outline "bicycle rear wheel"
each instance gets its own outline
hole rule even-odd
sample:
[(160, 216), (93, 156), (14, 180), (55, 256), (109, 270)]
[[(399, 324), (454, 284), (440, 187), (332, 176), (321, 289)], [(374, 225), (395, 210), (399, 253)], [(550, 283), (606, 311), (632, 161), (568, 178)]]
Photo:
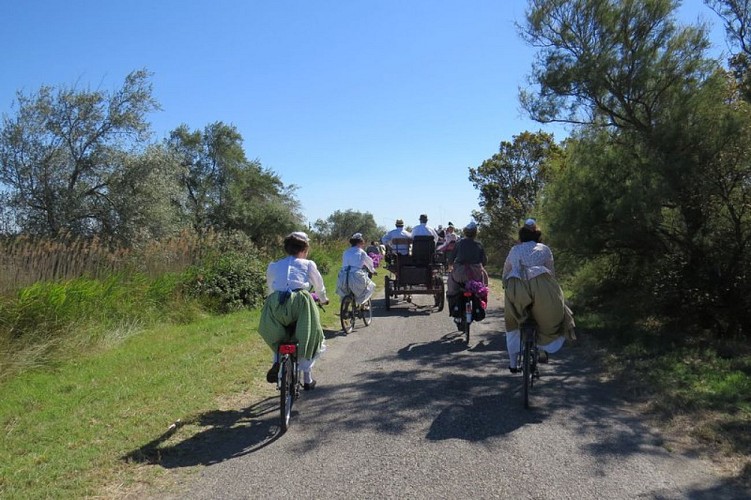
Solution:
[(532, 361), (531, 359), (532, 355), (531, 342), (526, 340), (526, 334), (524, 338), (522, 358), (523, 386), (522, 396), (524, 408), (529, 408), (529, 392), (531, 381), (531, 365)]
[(343, 331), (347, 334), (352, 332), (354, 328), (354, 324), (356, 316), (356, 305), (352, 295), (347, 295), (341, 300), (340, 313), (340, 320)]
[(372, 322), (372, 306), (371, 299), (368, 299), (361, 307), (360, 311), (361, 311), (362, 318), (365, 326), (369, 326)]
[(284, 432), (288, 429), (295, 393), (293, 370), (293, 363), (289, 356), (284, 356), (280, 362), (280, 378), (281, 382), (280, 393), (280, 423), (281, 431)]

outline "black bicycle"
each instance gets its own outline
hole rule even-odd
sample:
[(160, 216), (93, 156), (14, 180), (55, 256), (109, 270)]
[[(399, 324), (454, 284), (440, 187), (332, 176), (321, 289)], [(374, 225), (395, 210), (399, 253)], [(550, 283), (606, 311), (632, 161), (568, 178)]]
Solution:
[(350, 333), (354, 330), (355, 323), (358, 318), (362, 319), (365, 325), (368, 326), (372, 323), (372, 304), (370, 298), (364, 303), (359, 305), (356, 303), (354, 294), (350, 292), (341, 300), (340, 311), (340, 319), (342, 328), (346, 335)]
[(529, 393), (533, 386), (535, 380), (540, 376), (538, 368), (538, 349), (536, 337), (536, 331), (537, 325), (530, 315), (521, 325), (520, 329), (521, 335), (521, 349), (517, 356), (517, 366), (522, 367), (523, 381), (522, 396), (524, 408), (529, 408)]
[(458, 327), (459, 331), (463, 332), (466, 344), (469, 344), (470, 336), (470, 326), (473, 321), (473, 292), (465, 291), (461, 294), (463, 305), (464, 306), (459, 308), (463, 311), (458, 317), (454, 317), (454, 320)]
[(283, 433), (288, 429), (293, 405), (295, 401), (300, 395), (301, 380), (298, 362), (298, 342), (281, 342), (278, 348), (279, 372), (277, 383), (277, 388), (280, 392), (280, 425)]
[[(351, 333), (354, 329), (355, 323), (358, 318), (363, 320), (365, 326), (369, 326), (372, 322), (372, 303), (370, 298), (362, 304), (357, 304), (354, 293), (351, 291), (342, 298), (340, 306), (340, 320), (342, 328), (345, 334)], [(349, 272), (347, 275), (346, 285), (349, 290)], [(375, 273), (368, 272), (368, 277), (371, 278)]]

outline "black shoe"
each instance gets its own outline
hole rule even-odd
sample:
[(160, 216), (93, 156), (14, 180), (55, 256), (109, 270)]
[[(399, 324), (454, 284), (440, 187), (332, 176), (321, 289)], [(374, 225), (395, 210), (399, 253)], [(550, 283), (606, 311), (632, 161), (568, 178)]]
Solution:
[(541, 349), (539, 350), (538, 351), (538, 363), (543, 364), (544, 364), (548, 363), (549, 359), (548, 354), (547, 352)]
[(303, 389), (307, 391), (308, 390), (312, 390), (316, 387), (317, 383), (314, 379), (312, 382), (303, 384)]
[(267, 382), (272, 383), (276, 383), (278, 379), (279, 370), (280, 366), (278, 362), (274, 362), (274, 363), (271, 368), (267, 373), (266, 380), (267, 378)]
[(509, 369), (510, 373), (514, 374), (519, 373), (520, 369), (518, 367), (516, 368), (509, 367)]

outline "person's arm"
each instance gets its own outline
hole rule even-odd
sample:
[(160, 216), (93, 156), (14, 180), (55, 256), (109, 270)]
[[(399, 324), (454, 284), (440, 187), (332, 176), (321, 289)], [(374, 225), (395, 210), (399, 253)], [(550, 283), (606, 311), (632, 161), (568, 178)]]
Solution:
[(266, 273), (267, 295), (273, 293), (273, 278), (272, 267), (273, 263), (270, 263), (267, 267)]
[(361, 254), (361, 258), (362, 266), (366, 268), (370, 273), (375, 273), (374, 264), (374, 263), (372, 259), (367, 253), (363, 252)]
[(555, 272), (554, 264), (554, 260), (552, 252), (549, 247), (546, 246), (546, 254), (545, 267), (549, 269), (551, 274), (554, 278), (556, 277)]
[(325, 305), (329, 303), (323, 279), (319, 271), (315, 262), (310, 259), (308, 270), (308, 277), (309, 281), (312, 286), (314, 291), (318, 294), (321, 303)]

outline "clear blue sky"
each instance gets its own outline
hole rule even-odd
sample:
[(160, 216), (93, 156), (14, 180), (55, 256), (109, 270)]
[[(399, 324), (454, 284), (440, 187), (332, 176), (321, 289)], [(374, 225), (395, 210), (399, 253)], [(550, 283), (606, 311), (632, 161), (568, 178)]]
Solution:
[[(524, 85), (535, 53), (518, 38), (514, 23), (523, 21), (526, 0), (217, 0), (209, 1), (137, 0), (113, 2), (98, 0), (1, 0), (0, 43), (3, 49), (0, 83), (0, 112), (12, 115), (16, 91), (34, 93), (43, 85), (118, 90), (128, 72), (144, 68), (152, 72), (154, 96), (164, 109), (150, 117), (158, 140), (183, 123), (196, 130), (216, 121), (234, 124), (242, 135), (247, 156), (277, 173), (286, 184), (298, 185), (297, 196), (310, 223), (341, 209), (372, 213), (377, 223), (390, 229), (396, 217), (417, 225), (420, 213), (428, 213), (431, 224), (466, 224), (478, 203), (478, 193), (468, 180), (468, 171), (497, 152), (499, 143), (525, 130), (546, 130), (562, 140), (565, 130), (541, 126), (523, 116), (517, 101), (518, 88)], [(716, 26), (719, 22), (701, 0), (686, 0), (681, 15), (689, 22), (700, 16)], [(716, 40), (724, 40), (718, 27)]]

